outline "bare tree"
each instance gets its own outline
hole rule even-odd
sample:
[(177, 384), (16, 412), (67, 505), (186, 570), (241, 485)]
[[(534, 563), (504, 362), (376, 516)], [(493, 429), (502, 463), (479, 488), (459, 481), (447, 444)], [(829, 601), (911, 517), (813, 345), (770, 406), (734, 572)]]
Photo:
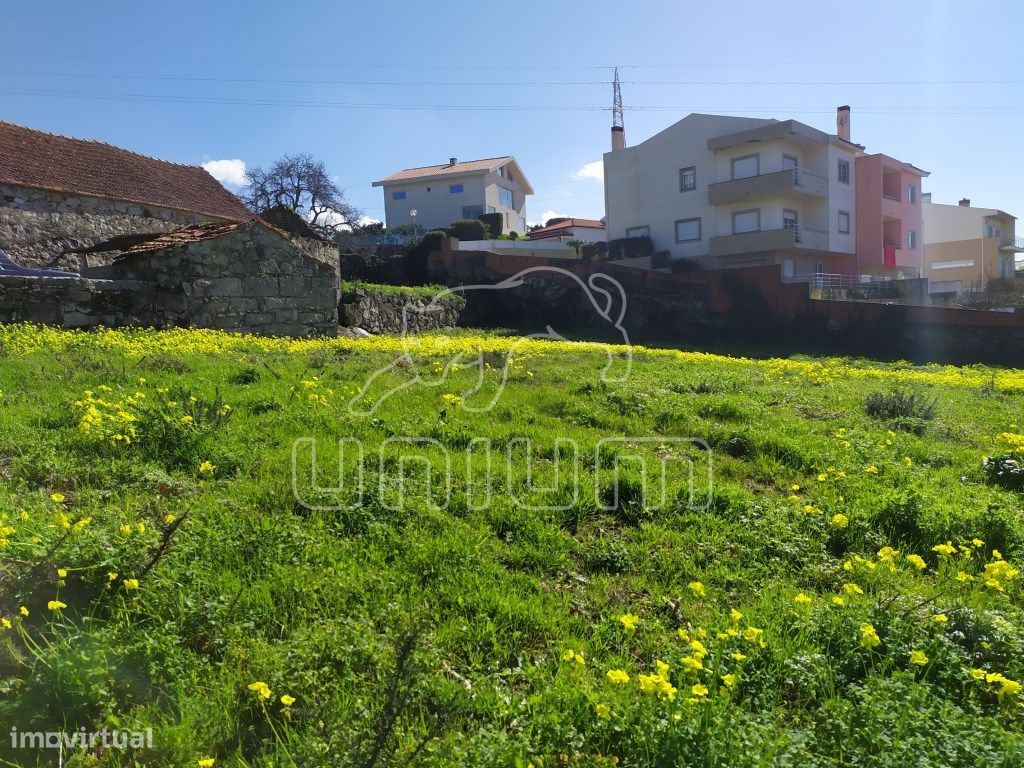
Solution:
[(286, 154), (267, 168), (255, 167), (248, 171), (249, 183), (243, 190), (241, 196), (244, 203), (257, 214), (279, 206), (287, 207), (302, 216), (322, 236), (331, 237), (341, 229), (356, 225), (362, 212), (344, 198), (344, 192), (331, 178), (322, 161), (315, 160), (311, 154), (301, 154), (292, 156)]

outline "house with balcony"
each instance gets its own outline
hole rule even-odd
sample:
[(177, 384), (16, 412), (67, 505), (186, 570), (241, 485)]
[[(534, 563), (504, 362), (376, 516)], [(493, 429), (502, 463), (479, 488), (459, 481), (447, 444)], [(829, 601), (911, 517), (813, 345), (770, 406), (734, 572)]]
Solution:
[(649, 234), (657, 250), (668, 251), (671, 259), (691, 259), (706, 269), (779, 264), (786, 275), (851, 272), (855, 267), (855, 158), (862, 148), (839, 135), (829, 134), (798, 121), (692, 114), (643, 143), (604, 154), (608, 239)]
[(932, 203), (930, 195), (925, 195), (922, 204), (924, 266), (930, 293), (949, 293), (958, 294), (983, 289), (993, 279), (1015, 277), (1017, 254), (1024, 254), (1024, 237), (1015, 233), (1015, 216), (998, 209), (972, 206), (970, 199), (961, 199), (957, 205)]
[(857, 271), (862, 274), (884, 277), (912, 278), (925, 277), (921, 205), (921, 181), (930, 174), (908, 163), (903, 162), (884, 154), (862, 154), (856, 158)]
[(445, 164), (403, 169), (372, 183), (384, 189), (386, 226), (414, 225), (419, 229), (444, 228), (456, 219), (471, 219), (486, 213), (501, 213), (504, 233), (515, 232), (526, 235), (526, 196), (533, 194), (533, 189), (513, 156), (502, 156), (493, 158), (461, 162), (456, 158), (451, 158)]

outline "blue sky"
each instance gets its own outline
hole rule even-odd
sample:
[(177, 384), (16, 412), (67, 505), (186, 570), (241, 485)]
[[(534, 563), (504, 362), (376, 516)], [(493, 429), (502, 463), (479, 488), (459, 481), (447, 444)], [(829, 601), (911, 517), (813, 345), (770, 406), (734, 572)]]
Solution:
[(269, 163), (285, 152), (310, 152), (323, 160), (354, 202), (372, 217), (383, 218), (383, 198), (371, 181), (403, 167), (514, 153), (537, 191), (528, 203), (528, 218), (535, 222), (546, 212), (592, 217), (604, 215), (602, 185), (589, 168), (608, 147), (611, 66), (621, 66), (627, 141), (635, 144), (693, 111), (798, 119), (832, 132), (836, 104), (850, 103), (853, 140), (931, 171), (924, 187), (938, 203), (964, 198), (1024, 216), (1024, 197), (1018, 185), (1024, 166), (1018, 147), (1024, 88), (1024, 53), (1015, 42), (1024, 25), (1024, 4), (1013, 2), (764, 2), (525, 1), (509, 4), (455, 1), (266, 3), (220, 0), (161, 2), (3, 1), (0, 5), (0, 119), (73, 136), (94, 138), (177, 162), (240, 160), (249, 165)]

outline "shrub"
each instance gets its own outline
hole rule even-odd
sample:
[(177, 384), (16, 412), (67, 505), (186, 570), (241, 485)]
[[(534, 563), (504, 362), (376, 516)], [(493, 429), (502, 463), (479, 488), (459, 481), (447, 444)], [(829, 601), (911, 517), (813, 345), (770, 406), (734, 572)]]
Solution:
[(460, 219), (452, 222), (447, 229), (447, 234), (451, 237), (461, 240), (483, 240), (488, 239), (490, 235), (495, 234), (490, 232), (488, 225), (479, 219)]
[(615, 239), (608, 242), (608, 259), (612, 260), (650, 257), (654, 256), (654, 242), (648, 235), (643, 237), (631, 237)]
[(938, 398), (929, 398), (923, 394), (910, 392), (902, 390), (896, 390), (890, 393), (870, 393), (865, 400), (865, 410), (868, 416), (877, 420), (917, 419), (926, 421), (934, 419)]
[(604, 242), (591, 242), (584, 245), (582, 249), (582, 258), (587, 260), (598, 261), (606, 259), (608, 254), (608, 243)]
[(670, 269), (673, 274), (687, 273), (700, 271), (699, 263), (696, 260), (685, 258), (675, 260), (671, 261), (669, 265)]
[(1024, 492), (1024, 467), (1015, 456), (1008, 454), (984, 458), (983, 469), (987, 482), (1013, 491)]
[(477, 219), (484, 224), (490, 237), (495, 238), (503, 232), (503, 215), (499, 213), (496, 212), (492, 213), (487, 213), (477, 216)]

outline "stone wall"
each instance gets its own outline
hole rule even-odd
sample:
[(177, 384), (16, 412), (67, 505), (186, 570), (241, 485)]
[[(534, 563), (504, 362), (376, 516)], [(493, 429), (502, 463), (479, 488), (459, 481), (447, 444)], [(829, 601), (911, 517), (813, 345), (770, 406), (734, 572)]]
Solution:
[(16, 261), (26, 266), (36, 267), (54, 264), (77, 271), (81, 267), (94, 266), (107, 262), (102, 254), (61, 256), (66, 249), (90, 246), (119, 235), (166, 231), (178, 226), (215, 221), (212, 217), (169, 209), (26, 188), (0, 185), (0, 248)]
[(87, 270), (85, 276), (146, 281), (155, 284), (167, 325), (193, 326), (285, 336), (338, 335), (338, 283), (335, 269), (308, 256), (289, 241), (259, 222), (252, 221), (225, 235), (153, 251), (129, 255), (109, 266)]
[[(339, 323), (344, 326), (361, 328), (374, 333), (401, 333), (407, 321), (408, 327), (404, 329), (413, 333), (451, 328), (461, 324), (465, 302), (453, 297), (440, 303), (440, 310), (423, 312), (428, 302), (395, 292), (380, 291), (364, 288), (356, 288), (343, 293), (339, 306)], [(412, 311), (403, 313), (407, 304)]]
[(127, 280), (96, 280), (72, 278), (55, 278), (0, 276), (0, 323), (29, 322), (73, 328), (91, 328), (101, 325), (109, 327), (128, 326), (166, 326), (169, 318), (159, 299), (156, 287), (153, 283)]

